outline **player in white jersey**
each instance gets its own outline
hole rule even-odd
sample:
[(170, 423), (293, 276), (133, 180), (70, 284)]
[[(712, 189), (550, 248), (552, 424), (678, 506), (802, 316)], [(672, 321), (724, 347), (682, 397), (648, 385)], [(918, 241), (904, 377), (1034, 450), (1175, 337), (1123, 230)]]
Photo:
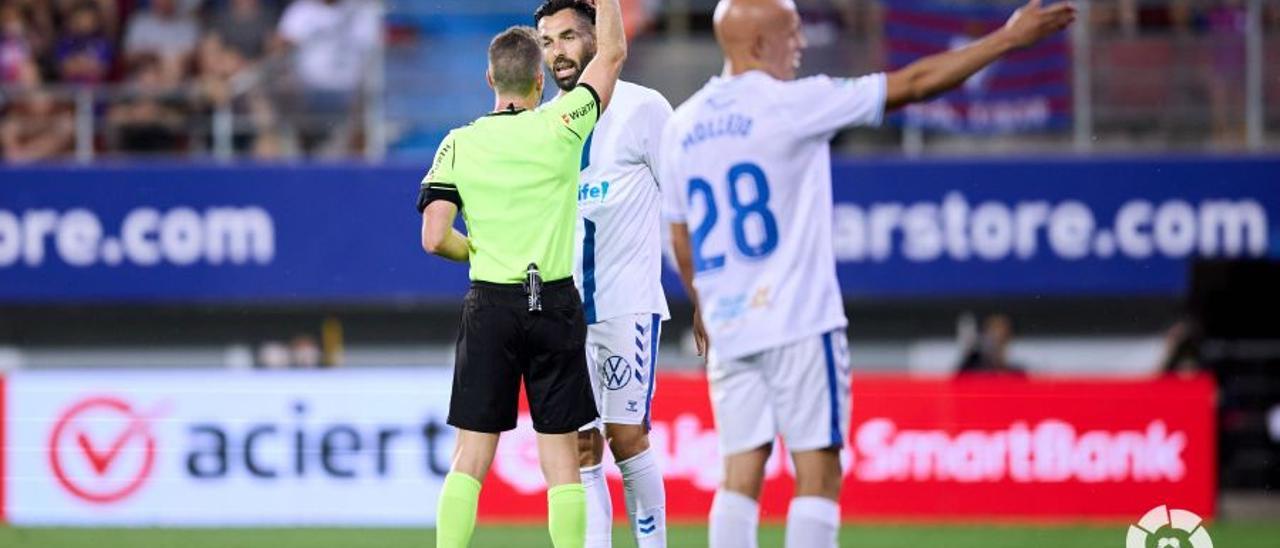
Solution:
[[(818, 77), (795, 79), (804, 40), (792, 0), (721, 0), (715, 12), (715, 32), (725, 56), (725, 70), (676, 110), (664, 133), (660, 177), (664, 184), (664, 215), (671, 225), (677, 263), (710, 339), (709, 381), (725, 474), (710, 511), (711, 548), (756, 547), (759, 496), (765, 465), (776, 437), (781, 436), (795, 463), (796, 487), (787, 517), (786, 546), (807, 548), (836, 547), (840, 516), (838, 504), (842, 476), (839, 454), (847, 436), (850, 408), (849, 375), (842, 298), (837, 280), (831, 231), (833, 217), (829, 141), (845, 125), (880, 125), (886, 110), (930, 97), (954, 87), (1007, 52), (1028, 45), (1065, 27), (1074, 19), (1074, 8), (1066, 3), (1044, 8), (1035, 0), (1018, 11), (1003, 28), (959, 50), (928, 57), (898, 71), (852, 79)], [(893, 181), (859, 181), (863, 184), (889, 184)]]
[[(580, 209), (574, 279), (581, 293), (588, 328), (587, 358), (601, 421), (584, 426), (579, 436), (581, 473), (588, 500), (587, 547), (611, 546), (612, 506), (602, 463), (605, 439), (623, 476), (628, 522), (640, 548), (666, 546), (665, 491), (656, 457), (649, 449), (648, 431), (661, 322), (669, 316), (661, 281), (662, 246), (660, 228), (662, 194), (655, 173), (662, 131), (673, 109), (657, 91), (620, 81), (608, 109), (601, 117), (584, 147), (578, 196)], [(543, 44), (544, 60), (562, 91), (574, 89), (581, 70), (594, 55), (594, 8), (575, 0), (546, 0), (534, 15)]]

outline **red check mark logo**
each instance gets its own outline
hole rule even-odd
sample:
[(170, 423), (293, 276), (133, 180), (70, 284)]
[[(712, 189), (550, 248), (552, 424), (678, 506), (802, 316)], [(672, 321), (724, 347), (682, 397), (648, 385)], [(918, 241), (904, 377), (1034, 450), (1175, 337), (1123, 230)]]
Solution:
[(77, 443), (88, 459), (95, 472), (99, 475), (104, 475), (130, 440), (140, 431), (143, 425), (141, 421), (134, 419), (126, 430), (117, 435), (105, 452), (100, 452), (94, 446), (88, 435), (82, 431), (77, 433), (76, 439)]
[[(148, 424), (160, 411), (146, 415), (139, 413), (126, 400), (111, 396), (91, 396), (74, 403), (55, 422), (48, 443), (49, 464), (57, 481), (69, 493), (85, 501), (96, 504), (112, 504), (127, 498), (140, 489), (147, 480), (155, 466), (157, 441)], [(104, 423), (124, 424), (124, 428), (111, 437), (98, 436), (96, 443), (83, 420)], [(86, 473), (73, 474), (77, 467)], [(88, 470), (82, 469), (87, 460)], [(127, 449), (137, 447), (137, 452)]]

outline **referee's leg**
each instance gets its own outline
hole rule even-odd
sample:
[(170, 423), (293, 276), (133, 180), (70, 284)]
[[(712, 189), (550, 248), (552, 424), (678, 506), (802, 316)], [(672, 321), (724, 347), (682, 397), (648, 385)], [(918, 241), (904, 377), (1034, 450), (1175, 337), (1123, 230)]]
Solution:
[(466, 548), (474, 530), (479, 496), (482, 483), (492, 463), (499, 438), (498, 433), (477, 432), (459, 428), (457, 432), (456, 446), (449, 473), (446, 477), (440, 496), (437, 514), (437, 548)]
[(580, 427), (598, 418), (586, 363), (585, 342), (587, 329), (577, 291), (569, 279), (547, 283), (543, 289), (543, 312), (529, 318), (527, 339), (529, 358), (524, 377), (531, 415), (538, 438), (540, 463), (548, 484), (548, 525), (555, 548), (580, 548), (586, 543), (586, 492), (580, 478), (577, 433)]
[(548, 486), (548, 527), (554, 548), (580, 548), (586, 544), (586, 492), (580, 478), (577, 447), (578, 441), (576, 428), (566, 433), (550, 434), (539, 432), (537, 438), (540, 465)]
[(519, 294), (497, 288), (474, 285), (464, 301), (457, 349), (448, 423), (458, 429), (454, 456), (440, 495), (437, 516), (437, 548), (466, 548), (474, 531), (480, 490), (494, 457), (500, 433), (515, 428), (520, 377), (520, 325), (523, 301)]

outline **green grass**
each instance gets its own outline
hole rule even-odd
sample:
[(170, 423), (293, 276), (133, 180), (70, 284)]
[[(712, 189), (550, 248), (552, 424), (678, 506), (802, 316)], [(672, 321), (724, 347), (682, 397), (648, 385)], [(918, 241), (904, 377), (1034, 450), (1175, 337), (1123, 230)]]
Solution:
[[(434, 546), (433, 533), (426, 529), (89, 529), (67, 528), (0, 528), (0, 547), (9, 548), (430, 548)], [(1072, 526), (936, 525), (859, 525), (845, 525), (841, 532), (841, 546), (861, 548), (916, 548), (927, 547), (968, 548), (1120, 548), (1124, 545), (1125, 527), (1092, 525)], [(1225, 548), (1275, 548), (1280, 537), (1280, 523), (1223, 522), (1210, 525), (1209, 530), (1217, 546)], [(471, 543), (474, 548), (518, 548), (550, 546), (545, 531), (541, 526), (481, 526)], [(706, 529), (702, 526), (677, 526), (669, 534), (669, 545), (674, 548), (706, 546)], [(765, 526), (760, 535), (760, 547), (782, 547), (783, 531), (779, 526)], [(621, 548), (633, 546), (622, 527), (617, 527), (614, 545)]]

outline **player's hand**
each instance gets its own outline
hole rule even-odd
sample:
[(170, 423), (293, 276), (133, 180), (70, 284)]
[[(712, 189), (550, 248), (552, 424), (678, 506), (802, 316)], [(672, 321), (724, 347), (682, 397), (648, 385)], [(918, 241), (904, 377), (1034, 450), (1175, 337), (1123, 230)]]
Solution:
[(698, 356), (703, 358), (703, 365), (706, 364), (708, 356), (708, 336), (699, 311), (695, 310), (693, 317), (693, 332), (696, 351)]
[(1065, 28), (1076, 19), (1076, 8), (1074, 4), (1069, 2), (1059, 2), (1046, 7), (1042, 7), (1042, 0), (1031, 0), (1015, 12), (1006, 23), (1003, 29), (1008, 36), (1015, 48), (1025, 48)]

